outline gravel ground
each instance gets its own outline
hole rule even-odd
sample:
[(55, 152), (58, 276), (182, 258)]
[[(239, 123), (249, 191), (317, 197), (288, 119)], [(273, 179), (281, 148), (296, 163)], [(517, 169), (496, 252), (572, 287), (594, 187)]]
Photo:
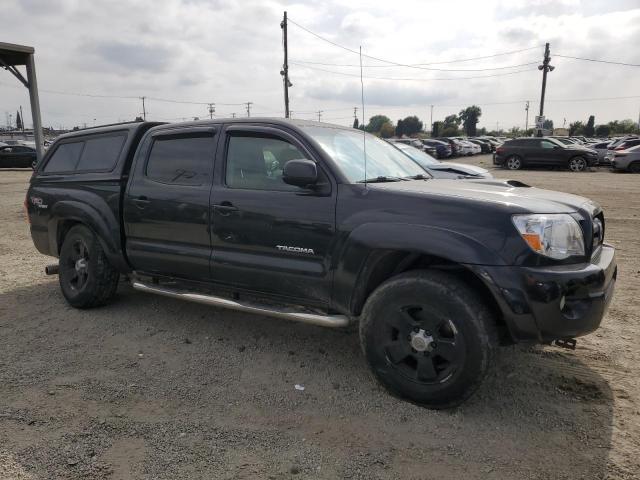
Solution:
[[(579, 340), (575, 352), (551, 347), (510, 347), (502, 349), (490, 376), (472, 400), (452, 411), (429, 411), (389, 396), (372, 378), (360, 354), (357, 335), (217, 309), (139, 293), (121, 285), (115, 304), (90, 311), (76, 311), (64, 303), (55, 277), (45, 277), (42, 267), (54, 261), (35, 252), (21, 211), (30, 172), (0, 171), (0, 443), (0, 478), (178, 479), (218, 478), (487, 479), (631, 479), (640, 476), (640, 359), (638, 313), (640, 309), (640, 176), (601, 171), (577, 174), (550, 171), (494, 172), (496, 176), (514, 178), (536, 186), (584, 195), (602, 203), (607, 219), (607, 240), (618, 247), (619, 279), (615, 298), (600, 330)], [(488, 155), (465, 161), (490, 167)]]

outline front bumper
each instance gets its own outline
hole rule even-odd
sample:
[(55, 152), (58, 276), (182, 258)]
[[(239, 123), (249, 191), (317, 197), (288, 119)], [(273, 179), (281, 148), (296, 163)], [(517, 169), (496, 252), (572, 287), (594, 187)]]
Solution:
[(591, 263), (545, 267), (521, 267), (467, 266), (478, 275), (492, 292), (514, 341), (518, 342), (529, 341), (547, 342), (557, 339), (572, 338), (590, 333), (598, 328), (613, 296), (617, 272), (617, 265), (614, 247), (604, 244), (600, 252), (593, 258)]

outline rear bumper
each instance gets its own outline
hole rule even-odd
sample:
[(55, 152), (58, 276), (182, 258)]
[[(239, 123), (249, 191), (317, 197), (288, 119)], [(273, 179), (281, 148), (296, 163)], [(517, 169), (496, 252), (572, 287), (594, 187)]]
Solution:
[(518, 342), (529, 341), (547, 342), (557, 339), (578, 337), (592, 332), (598, 328), (613, 296), (617, 274), (617, 265), (614, 247), (604, 244), (601, 251), (591, 263), (546, 267), (502, 267), (468, 266), (482, 279), (492, 292), (514, 341)]

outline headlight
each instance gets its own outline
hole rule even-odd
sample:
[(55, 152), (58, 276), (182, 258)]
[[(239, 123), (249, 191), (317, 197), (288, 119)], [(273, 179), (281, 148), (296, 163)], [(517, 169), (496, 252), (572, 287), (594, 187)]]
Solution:
[(514, 215), (512, 219), (515, 226), (525, 241), (531, 249), (540, 254), (555, 259), (564, 259), (576, 255), (585, 255), (582, 231), (577, 221), (571, 216), (567, 214), (532, 214), (530, 215)]

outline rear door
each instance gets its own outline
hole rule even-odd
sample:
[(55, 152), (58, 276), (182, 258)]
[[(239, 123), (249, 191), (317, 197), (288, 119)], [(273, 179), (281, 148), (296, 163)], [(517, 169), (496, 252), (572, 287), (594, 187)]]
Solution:
[(152, 132), (146, 137), (137, 154), (136, 161), (123, 202), (125, 227), (127, 236), (126, 249), (129, 260), (135, 270), (194, 280), (209, 280), (209, 265), (211, 253), (211, 243), (209, 230), (210, 216), (209, 206), (217, 137), (215, 128), (194, 128), (163, 129)]
[[(216, 175), (212, 196), (212, 237), (213, 251), (211, 274), (215, 281), (253, 291), (295, 299), (302, 299), (307, 303), (323, 306), (329, 304), (331, 291), (330, 259), (335, 239), (335, 207), (337, 190), (328, 172), (295, 135), (275, 126), (229, 125), (221, 142), (217, 157)], [(282, 180), (282, 169), (287, 161), (302, 158), (314, 160), (318, 166), (320, 187), (314, 191), (285, 184)]]

